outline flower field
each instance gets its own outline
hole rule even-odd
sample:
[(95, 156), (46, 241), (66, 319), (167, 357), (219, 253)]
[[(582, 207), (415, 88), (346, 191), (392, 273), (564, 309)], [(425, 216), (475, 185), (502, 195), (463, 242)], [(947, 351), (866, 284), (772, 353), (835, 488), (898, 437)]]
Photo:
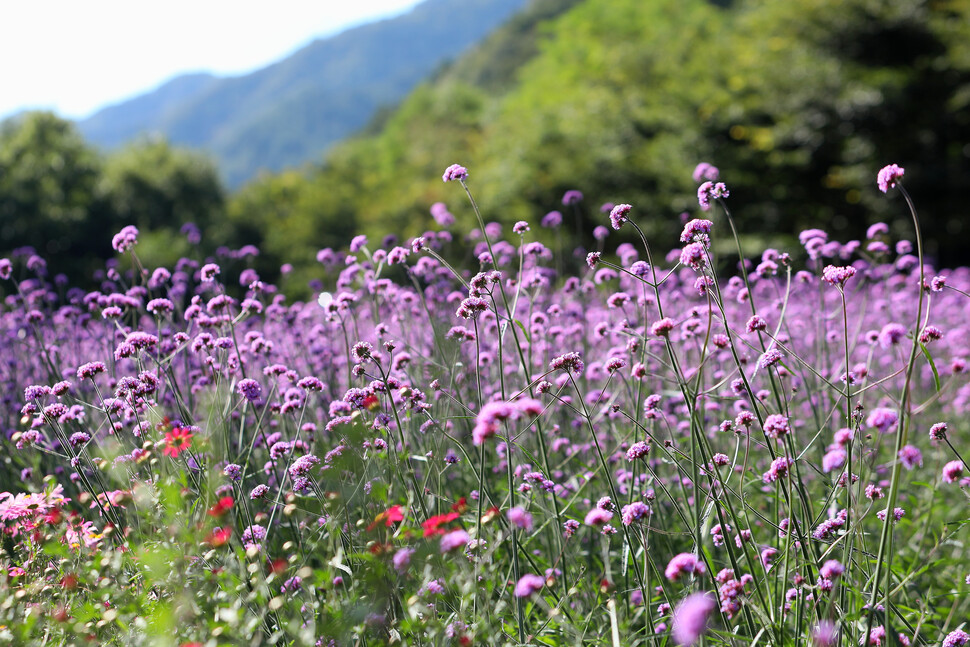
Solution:
[[(680, 240), (646, 240), (638, 225), (647, 208), (608, 204), (581, 272), (562, 272), (572, 260), (545, 245), (562, 216), (501, 226), (474, 202), (474, 175), (456, 164), (444, 172), (455, 200), (430, 206), (438, 227), (417, 239), (376, 244), (361, 236), (317, 255), (323, 290), (313, 303), (293, 302), (246, 265), (258, 249), (227, 250), (218, 258), (185, 258), (172, 268), (142, 267), (135, 227), (125, 227), (112, 241), (117, 254), (92, 292), (47, 277), (44, 260), (28, 252), (0, 261), (4, 452), (0, 486), (0, 644), (21, 645), (717, 645), (966, 645), (970, 609), (969, 422), (970, 268), (936, 269), (923, 255), (917, 211), (904, 188), (904, 169), (889, 165), (874, 179), (912, 225), (906, 237), (877, 222), (860, 241), (833, 241), (822, 228), (803, 231), (798, 249), (748, 250), (745, 263), (730, 212), (730, 191), (716, 168), (703, 163), (696, 170), (699, 214), (684, 215)], [(449, 209), (475, 215), (479, 228), (459, 231)], [(475, 251), (462, 265), (451, 249), (460, 238)], [(611, 230), (633, 231), (637, 243), (610, 244)], [(584, 196), (570, 190), (563, 209)]]

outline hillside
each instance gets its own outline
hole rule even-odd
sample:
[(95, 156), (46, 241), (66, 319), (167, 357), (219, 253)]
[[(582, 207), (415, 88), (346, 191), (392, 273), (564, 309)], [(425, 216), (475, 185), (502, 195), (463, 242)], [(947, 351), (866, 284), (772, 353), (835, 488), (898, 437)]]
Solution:
[(236, 186), (262, 169), (278, 170), (318, 159), (333, 144), (363, 127), (380, 107), (395, 103), (436, 69), (480, 39), (522, 7), (527, 0), (427, 0), (405, 15), (355, 28), (330, 38), (315, 41), (280, 62), (244, 76), (221, 78), (204, 75), (190, 75), (174, 79), (151, 93), (105, 109), (78, 124), (85, 137), (99, 146), (112, 148), (140, 134), (160, 134), (175, 144), (199, 148), (215, 156), (227, 184)]
[[(966, 203), (951, 179), (970, 175), (966, 146), (970, 139), (970, 4), (893, 1), (875, 6), (867, 0), (741, 0), (732, 3), (693, 1), (585, 0), (566, 7), (548, 1), (549, 15), (503, 28), (476, 50), (487, 56), (460, 61), (411, 93), (401, 106), (367, 133), (337, 147), (300, 190), (298, 178), (286, 178), (288, 202), (278, 190), (283, 178), (266, 178), (245, 189), (229, 208), (233, 220), (265, 233), (268, 264), (297, 238), (309, 251), (330, 222), (351, 223), (375, 237), (417, 235), (434, 225), (427, 208), (437, 200), (449, 203), (465, 231), (473, 221), (459, 192), (441, 182), (442, 168), (457, 161), (470, 169), (470, 183), (489, 217), (509, 224), (521, 218), (536, 224), (546, 212), (557, 208), (566, 189), (582, 189), (587, 199), (576, 215), (568, 211), (569, 232), (581, 231), (580, 243), (591, 245), (593, 226), (604, 223), (597, 207), (604, 202), (630, 202), (650, 235), (674, 237), (683, 211), (698, 211), (691, 171), (700, 160), (716, 164), (731, 188), (736, 217), (750, 224), (751, 241), (790, 245), (798, 230), (823, 225), (844, 239), (861, 236), (868, 224), (885, 218), (896, 222), (900, 236), (912, 237), (905, 206), (887, 199), (875, 189), (875, 171), (890, 161), (913, 166), (906, 184), (922, 198), (926, 226), (940, 242), (929, 251), (955, 263), (965, 241)], [(527, 46), (510, 61), (507, 51), (521, 42)], [(318, 201), (307, 197), (314, 191), (325, 197)]]

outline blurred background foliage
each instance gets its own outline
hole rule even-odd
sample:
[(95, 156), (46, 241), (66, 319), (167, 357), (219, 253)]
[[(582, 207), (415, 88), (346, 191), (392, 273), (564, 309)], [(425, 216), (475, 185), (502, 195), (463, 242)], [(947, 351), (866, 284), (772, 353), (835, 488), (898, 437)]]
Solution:
[[(29, 244), (48, 257), (52, 270), (82, 274), (71, 281), (83, 280), (118, 228), (130, 223), (153, 232), (147, 261), (170, 266), (188, 248), (180, 227), (193, 221), (202, 232), (202, 254), (215, 254), (215, 245), (257, 245), (261, 252), (255, 262), (265, 280), (275, 280), (282, 263), (293, 264), (293, 286), (319, 275), (314, 261), (318, 248), (344, 246), (354, 233), (367, 233), (377, 242), (390, 233), (402, 240), (433, 227), (429, 205), (444, 200), (460, 221), (456, 232), (472, 229), (474, 219), (459, 191), (440, 182), (443, 169), (455, 161), (469, 167), (469, 181), (489, 221), (529, 220), (540, 238), (539, 219), (554, 208), (567, 213), (563, 231), (571, 245), (592, 246), (592, 227), (606, 222), (598, 207), (605, 202), (628, 202), (648, 234), (673, 245), (683, 211), (697, 212), (692, 169), (701, 160), (717, 165), (732, 192), (729, 200), (752, 255), (764, 244), (791, 244), (799, 229), (821, 226), (844, 240), (861, 237), (867, 225), (885, 219), (907, 238), (911, 236), (904, 206), (877, 193), (874, 174), (891, 161), (907, 168), (906, 185), (918, 198), (931, 253), (941, 265), (966, 263), (967, 203), (964, 195), (970, 170), (970, 0), (651, 0), (535, 0), (471, 51), (418, 87), (397, 108), (382, 110), (360, 134), (336, 146), (319, 165), (259, 176), (229, 195), (219, 184), (217, 169), (200, 154), (146, 139), (104, 156), (85, 144), (70, 123), (40, 112), (7, 122), (0, 132), (0, 252)], [(567, 189), (580, 189), (586, 196), (576, 219), (559, 202)]]

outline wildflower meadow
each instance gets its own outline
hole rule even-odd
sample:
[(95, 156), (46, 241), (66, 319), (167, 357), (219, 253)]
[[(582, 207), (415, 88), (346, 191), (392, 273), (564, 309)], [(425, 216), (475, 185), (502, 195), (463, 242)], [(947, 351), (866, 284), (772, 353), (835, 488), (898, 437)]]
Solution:
[[(173, 646), (272, 645), (924, 645), (956, 647), (970, 643), (970, 447), (970, 268), (938, 268), (924, 255), (917, 203), (905, 190), (905, 170), (893, 164), (871, 175), (908, 227), (871, 224), (864, 240), (836, 241), (821, 228), (801, 232), (797, 249), (744, 249), (733, 220), (729, 178), (709, 163), (696, 168), (697, 213), (683, 215), (680, 240), (648, 240), (639, 223), (659, 216), (646, 205), (605, 205), (584, 264), (553, 244), (562, 214), (502, 226), (475, 193), (474, 172), (453, 164), (443, 173), (454, 200), (429, 206), (437, 228), (409, 241), (355, 239), (317, 255), (321, 291), (311, 302), (295, 302), (252, 270), (255, 246), (222, 251), (218, 258), (183, 258), (173, 267), (145, 267), (138, 256), (138, 229), (126, 227), (111, 241), (117, 254), (91, 292), (47, 276), (45, 260), (27, 250), (0, 261), (4, 451), (0, 479), (0, 644)], [(562, 212), (585, 197), (576, 189), (563, 196)]]

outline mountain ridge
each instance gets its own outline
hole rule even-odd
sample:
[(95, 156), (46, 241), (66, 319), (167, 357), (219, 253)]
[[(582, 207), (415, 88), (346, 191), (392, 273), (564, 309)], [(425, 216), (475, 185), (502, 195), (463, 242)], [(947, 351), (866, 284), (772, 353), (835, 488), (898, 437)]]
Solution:
[(427, 0), (403, 15), (354, 27), (333, 36), (315, 40), (281, 60), (244, 75), (219, 77), (202, 73), (176, 77), (151, 92), (104, 109), (77, 123), (84, 137), (100, 147), (114, 148), (141, 135), (161, 135), (175, 144), (200, 148), (214, 156), (228, 185), (237, 186), (261, 170), (275, 171), (320, 159), (331, 145), (362, 128), (380, 107), (396, 103), (429, 74), (474, 44), (524, 6), (528, 0)]

